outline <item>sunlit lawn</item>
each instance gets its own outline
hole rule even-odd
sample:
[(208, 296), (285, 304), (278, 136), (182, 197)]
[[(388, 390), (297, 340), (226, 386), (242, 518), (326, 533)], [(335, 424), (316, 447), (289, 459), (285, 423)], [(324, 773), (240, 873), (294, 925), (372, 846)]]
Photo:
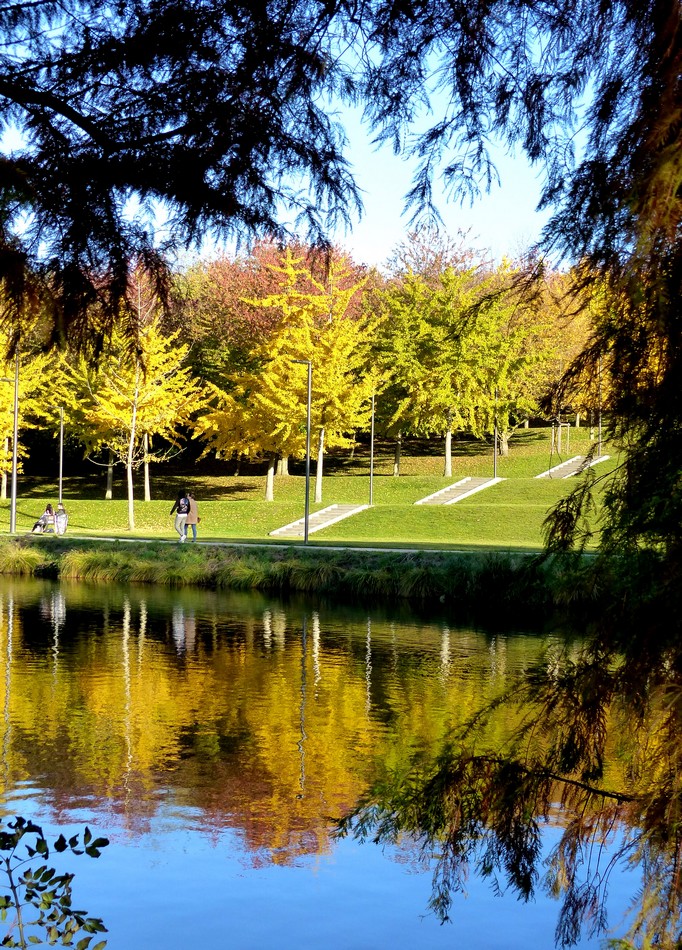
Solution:
[[(550, 456), (549, 429), (530, 429), (519, 432), (512, 441), (509, 458), (498, 459), (497, 475), (505, 480), (452, 506), (414, 506), (414, 502), (467, 475), (493, 475), (492, 447), (477, 442), (455, 443), (452, 478), (442, 477), (443, 460), (437, 443), (428, 447), (430, 454), (403, 454), (399, 479), (392, 476), (392, 453), (389, 446), (378, 447), (373, 484), (374, 507), (310, 536), (313, 543), (421, 545), (539, 549), (542, 543), (542, 525), (550, 508), (576, 485), (575, 479), (538, 480), (533, 477), (561, 460)], [(152, 470), (152, 502), (135, 501), (135, 531), (128, 531), (128, 508), (121, 479), (115, 483), (115, 500), (103, 501), (103, 479), (82, 477), (64, 480), (63, 494), (69, 513), (69, 535), (176, 539), (169, 507), (181, 485), (194, 490), (202, 519), (199, 529), (200, 540), (269, 540), (269, 532), (303, 516), (305, 480), (299, 462), (294, 475), (275, 479), (275, 502), (264, 502), (264, 475), (202, 475), (199, 468), (187, 474), (164, 477), (161, 467)], [(369, 503), (369, 463), (367, 446), (361, 446), (351, 459), (331, 458), (324, 481), (322, 504), (311, 504), (311, 511), (335, 503)], [(27, 534), (47, 501), (55, 502), (58, 488), (54, 480), (19, 478), (16, 531)], [(571, 445), (564, 458), (585, 452), (589, 445), (588, 429), (571, 430)], [(9, 530), (9, 502), (0, 503), (0, 530)], [(599, 464), (599, 474), (612, 470), (613, 460)], [(142, 486), (137, 484), (137, 499), (142, 495)]]

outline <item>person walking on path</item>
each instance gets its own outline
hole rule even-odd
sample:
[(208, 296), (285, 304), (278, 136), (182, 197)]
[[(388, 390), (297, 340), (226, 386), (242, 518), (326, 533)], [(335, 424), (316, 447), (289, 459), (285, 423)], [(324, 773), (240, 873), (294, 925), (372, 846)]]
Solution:
[(197, 503), (192, 493), (188, 491), (187, 496), (189, 503), (189, 509), (185, 524), (185, 536), (187, 536), (187, 531), (188, 527), (191, 527), (193, 536), (191, 541), (196, 542), (197, 536), (197, 526), (200, 520), (198, 513), (198, 508)]
[(171, 509), (170, 513), (172, 516), (175, 512), (175, 520), (174, 527), (179, 536), (180, 543), (186, 541), (186, 523), (189, 512), (190, 504), (187, 492), (183, 489), (179, 494)]

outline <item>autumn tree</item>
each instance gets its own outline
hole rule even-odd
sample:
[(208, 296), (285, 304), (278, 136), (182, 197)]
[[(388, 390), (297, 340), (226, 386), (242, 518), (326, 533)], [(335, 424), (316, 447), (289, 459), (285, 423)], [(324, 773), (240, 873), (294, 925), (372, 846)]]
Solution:
[[(226, 376), (252, 367), (251, 362), (256, 345), (265, 342), (281, 320), (283, 314), (274, 301), (274, 295), (283, 289), (283, 278), (280, 267), (283, 253), (280, 244), (272, 240), (265, 239), (255, 242), (248, 253), (198, 262), (175, 276), (172, 290), (173, 306), (170, 314), (165, 317), (163, 324), (173, 330), (180, 329), (184, 338), (192, 341), (191, 361), (197, 373), (220, 387), (224, 385)], [(337, 275), (339, 286), (345, 288), (367, 277), (364, 268), (354, 264), (340, 248), (320, 248), (298, 241), (288, 241), (287, 249), (306, 264), (297, 272), (296, 285), (301, 292), (316, 293), (313, 279), (325, 284), (329, 270), (329, 263), (342, 258), (346, 261), (345, 273)], [(361, 294), (351, 295), (347, 313), (354, 318), (360, 317)], [(273, 301), (268, 307), (259, 306), (256, 302), (268, 297)]]
[[(25, 353), (19, 350), (16, 359), (18, 359), (17, 424), (18, 432), (39, 426), (47, 405), (51, 403), (53, 396), (54, 372), (54, 360), (42, 352)], [(7, 478), (12, 469), (13, 459), (12, 443), (14, 426), (15, 373), (17, 366), (14, 357), (4, 360), (0, 366), (0, 455), (0, 498), (7, 499)], [(19, 433), (17, 444), (17, 471), (21, 471), (25, 450)], [(6, 344), (1, 351), (7, 353)]]
[(193, 414), (205, 404), (202, 390), (186, 364), (188, 348), (176, 335), (167, 336), (161, 332), (154, 319), (140, 332), (140, 348), (131, 354), (125, 337), (119, 332), (115, 333), (109, 347), (95, 368), (84, 356), (65, 358), (61, 362), (58, 392), (70, 424), (91, 452), (105, 445), (126, 468), (129, 529), (135, 529), (133, 475), (135, 468), (151, 459), (161, 461), (168, 451), (154, 452), (151, 445), (153, 439), (160, 439), (175, 448), (179, 446), (183, 428), (191, 422)]
[(472, 246), (470, 232), (458, 231), (455, 235), (451, 235), (432, 224), (427, 223), (419, 225), (409, 232), (406, 237), (395, 246), (388, 258), (387, 269), (390, 276), (399, 280), (410, 274), (416, 274), (429, 284), (436, 285), (445, 270), (463, 271), (478, 266), (483, 262), (481, 253)]
[(213, 449), (243, 454), (248, 457), (268, 457), (266, 500), (274, 497), (274, 473), (277, 456), (304, 455), (306, 440), (307, 371), (300, 361), (313, 361), (312, 429), (316, 434), (316, 453), (318, 462), (317, 495), (321, 496), (322, 465), (325, 447), (351, 445), (349, 434), (369, 419), (369, 399), (376, 382), (364, 370), (367, 350), (368, 326), (347, 316), (350, 302), (362, 289), (361, 283), (344, 287), (346, 272), (341, 264), (331, 263), (324, 284), (313, 275), (304, 260), (287, 248), (280, 263), (270, 267), (281, 277), (282, 287), (277, 292), (250, 301), (251, 305), (268, 310), (273, 309), (280, 315), (276, 329), (267, 340), (248, 354), (254, 370), (231, 377), (225, 390), (214, 389), (214, 409), (199, 420), (197, 430)]

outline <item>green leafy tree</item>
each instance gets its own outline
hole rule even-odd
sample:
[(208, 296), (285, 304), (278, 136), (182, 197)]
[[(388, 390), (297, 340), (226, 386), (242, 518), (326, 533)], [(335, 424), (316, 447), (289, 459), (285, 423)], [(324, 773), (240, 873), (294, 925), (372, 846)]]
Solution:
[(486, 278), (479, 290), (482, 295), (481, 303), (468, 323), (462, 342), (462, 357), (469, 369), (472, 388), (468, 421), (469, 429), (478, 437), (491, 435), (496, 424), (498, 429), (500, 454), (506, 456), (509, 450), (509, 439), (515, 428), (531, 416), (539, 414), (541, 401), (550, 384), (551, 374), (560, 341), (553, 332), (552, 314), (548, 308), (545, 295), (540, 291), (529, 301), (516, 288), (520, 271), (509, 262), (504, 262)]
[(471, 269), (460, 272), (448, 267), (435, 282), (428, 283), (422, 276), (408, 272), (399, 283), (393, 284), (380, 296), (380, 312), (384, 315), (377, 358), (389, 378), (385, 397), (392, 401), (394, 408), (388, 424), (395, 429), (424, 435), (445, 434), (444, 475), (452, 475), (452, 438), (455, 431), (471, 422), (476, 402), (475, 378), (465, 355), (470, 310), (476, 299), (476, 271)]

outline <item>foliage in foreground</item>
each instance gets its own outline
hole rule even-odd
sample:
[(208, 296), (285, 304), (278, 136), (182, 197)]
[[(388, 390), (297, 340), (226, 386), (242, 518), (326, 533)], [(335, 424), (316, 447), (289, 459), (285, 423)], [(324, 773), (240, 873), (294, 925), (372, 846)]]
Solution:
[[(682, 789), (682, 651), (672, 613), (651, 618), (652, 604), (679, 602), (680, 594), (671, 590), (664, 572), (665, 559), (648, 554), (606, 577), (608, 592), (592, 612), (591, 635), (578, 655), (564, 650), (548, 654), (542, 663), (524, 672), (507, 693), (449, 738), (433, 762), (415, 756), (406, 773), (391, 774), (371, 788), (354, 810), (339, 821), (339, 833), (390, 843), (407, 834), (418, 841), (434, 867), (431, 910), (447, 921), (455, 892), (463, 891), (469, 872), (492, 880), (496, 889), (510, 888), (527, 901), (541, 886), (562, 901), (555, 937), (562, 947), (576, 943), (585, 929), (590, 937), (607, 931), (606, 907), (610, 876), (618, 869), (641, 868), (642, 882), (630, 908), (628, 941), (617, 946), (679, 948), (682, 935), (682, 882), (680, 877)], [(509, 745), (500, 751), (485, 732), (491, 711), (502, 707), (518, 709), (524, 717)], [(543, 863), (540, 847), (542, 825), (552, 817), (559, 820), (560, 838), (547, 863)], [(604, 763), (616, 755), (624, 770), (624, 786), (614, 788)], [(583, 574), (585, 580), (594, 579), (599, 563)]]
[[(89, 829), (85, 828), (81, 846), (78, 834), (67, 839), (61, 833), (50, 846), (40, 826), (22, 817), (17, 817), (12, 821), (7, 821), (5, 829), (0, 830), (0, 870), (5, 876), (9, 893), (0, 896), (0, 918), (4, 924), (13, 910), (14, 915), (9, 924), (8, 932), (0, 943), (1, 947), (22, 948), (41, 944), (71, 946), (78, 950), (104, 950), (106, 939), (91, 945), (94, 935), (106, 931), (101, 919), (87, 916), (87, 912), (72, 908), (72, 873), (59, 873), (46, 863), (34, 863), (49, 861), (51, 850), (57, 853), (70, 852), (75, 855), (84, 854), (96, 858), (109, 841), (104, 838), (93, 839)], [(37, 916), (27, 919), (32, 908)], [(85, 934), (74, 943), (79, 934)]]

